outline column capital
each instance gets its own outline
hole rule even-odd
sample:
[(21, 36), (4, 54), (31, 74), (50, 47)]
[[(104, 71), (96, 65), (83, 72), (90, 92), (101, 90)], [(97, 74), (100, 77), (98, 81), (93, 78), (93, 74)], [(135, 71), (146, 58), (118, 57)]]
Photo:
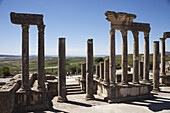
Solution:
[(139, 35), (139, 31), (135, 30), (133, 31), (132, 32), (135, 37), (137, 37)]
[(122, 30), (119, 31), (121, 32), (123, 37), (127, 36), (127, 30), (122, 29)]
[(144, 37), (148, 38), (149, 36), (149, 32), (147, 31), (144, 32)]
[(21, 27), (22, 25), (22, 30), (27, 31), (28, 31), (29, 27), (29, 25), (27, 24), (22, 24)]
[(165, 38), (160, 38), (161, 41), (165, 41), (167, 39)]
[(45, 27), (45, 25), (37, 25), (38, 29), (38, 31), (44, 31)]

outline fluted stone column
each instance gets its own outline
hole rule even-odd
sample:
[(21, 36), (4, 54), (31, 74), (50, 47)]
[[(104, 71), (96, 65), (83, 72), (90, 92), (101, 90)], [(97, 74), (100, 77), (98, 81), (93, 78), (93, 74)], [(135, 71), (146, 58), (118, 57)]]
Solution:
[(90, 100), (94, 99), (93, 90), (93, 39), (88, 39), (87, 42), (87, 49), (86, 64), (86, 100)]
[(100, 65), (98, 63), (96, 66), (96, 79), (99, 79), (100, 77)]
[(85, 93), (86, 89), (86, 63), (85, 62), (81, 64), (81, 76), (82, 74), (81, 79), (81, 87), (82, 91), (84, 91)]
[(45, 25), (38, 25), (38, 89), (44, 91), (45, 89), (45, 72), (44, 65), (45, 67), (44, 60), (44, 33)]
[(109, 85), (109, 58), (106, 58), (104, 61), (104, 82), (105, 84)]
[(165, 42), (166, 38), (160, 38), (161, 42), (161, 62), (160, 75), (162, 76), (166, 75), (165, 70)]
[(139, 65), (139, 80), (142, 81), (143, 79), (143, 62), (140, 62)]
[(134, 37), (133, 40), (133, 82), (134, 84), (138, 84), (139, 82), (139, 72), (138, 74), (139, 66), (139, 45), (138, 36), (139, 32), (138, 31), (134, 31), (132, 32)]
[(115, 85), (115, 81), (116, 75), (115, 76), (116, 71), (115, 60), (115, 29), (112, 29), (111, 27), (110, 34), (110, 50), (109, 65), (109, 77), (110, 81), (109, 79), (110, 83), (110, 87), (111, 86)]
[(125, 30), (121, 30), (122, 36), (122, 75), (121, 80), (122, 78), (121, 83), (123, 85), (129, 84), (128, 83), (127, 77), (128, 75), (127, 71), (128, 61), (128, 52), (127, 37), (127, 31)]
[(159, 91), (160, 90), (159, 87), (159, 59), (160, 61), (159, 56), (159, 41), (154, 41), (154, 45), (153, 58), (153, 91)]
[(23, 24), (22, 27), (22, 79), (21, 88), (23, 91), (27, 91), (30, 90), (29, 83), (29, 25), (25, 24)]
[(58, 100), (56, 101), (61, 102), (67, 101), (66, 92), (66, 62), (65, 47), (65, 38), (59, 38), (59, 42), (58, 55)]
[(100, 64), (100, 81), (103, 81), (104, 79), (104, 62), (101, 61)]
[(149, 83), (149, 32), (144, 32), (144, 70), (143, 75), (144, 73), (143, 79), (143, 83)]

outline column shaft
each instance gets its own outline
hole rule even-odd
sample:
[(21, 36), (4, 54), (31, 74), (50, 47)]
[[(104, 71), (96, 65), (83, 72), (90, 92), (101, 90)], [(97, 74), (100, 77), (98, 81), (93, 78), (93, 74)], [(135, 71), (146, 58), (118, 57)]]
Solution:
[(96, 66), (96, 79), (99, 79), (100, 75), (100, 65), (98, 63)]
[(139, 34), (138, 31), (133, 31), (133, 37), (134, 35), (133, 42), (133, 82), (134, 84), (138, 84), (139, 82), (139, 72), (138, 74), (139, 66), (139, 49), (138, 34)]
[(65, 38), (59, 38), (59, 46), (58, 50), (59, 48), (58, 53), (58, 102), (60, 102), (67, 101), (66, 92), (66, 62), (65, 47)]
[(29, 25), (22, 25), (22, 84), (21, 88), (26, 91), (29, 90), (30, 90), (29, 83)]
[(139, 80), (142, 81), (143, 79), (143, 62), (140, 62), (139, 65)]
[(86, 89), (86, 63), (82, 63), (81, 66), (81, 76), (82, 74), (81, 79), (81, 87), (82, 91), (84, 91), (85, 93)]
[(127, 31), (125, 30), (121, 30), (122, 36), (122, 78), (121, 76), (122, 81), (121, 79), (122, 84), (127, 84), (128, 82), (127, 78), (128, 74), (127, 72), (127, 68), (128, 64), (127, 66), (128, 60), (128, 52), (127, 37)]
[(109, 58), (106, 58), (104, 61), (104, 82), (105, 84), (109, 85)]
[(86, 65), (86, 100), (90, 100), (94, 99), (93, 90), (93, 39), (88, 39), (87, 42), (87, 50)]
[(100, 80), (103, 81), (104, 77), (104, 62), (100, 62)]
[(154, 45), (153, 58), (153, 91), (159, 91), (159, 41), (154, 41)]
[(160, 75), (162, 76), (166, 75), (165, 70), (165, 39), (167, 38), (160, 38), (161, 40), (161, 62)]
[(45, 68), (44, 65), (45, 67), (44, 60), (44, 55), (45, 57), (44, 52), (44, 31), (45, 25), (38, 25), (38, 89), (44, 91), (45, 89)]
[(143, 78), (143, 82), (145, 83), (149, 83), (149, 32), (144, 32), (144, 70), (143, 74), (144, 74)]

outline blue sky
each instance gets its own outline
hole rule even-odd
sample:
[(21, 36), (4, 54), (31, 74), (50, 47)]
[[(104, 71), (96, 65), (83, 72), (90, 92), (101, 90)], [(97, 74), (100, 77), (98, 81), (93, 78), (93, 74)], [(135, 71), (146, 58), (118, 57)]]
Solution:
[[(161, 36), (162, 38), (164, 32), (170, 31), (170, 0), (0, 0), (0, 54), (21, 55), (22, 30), (20, 25), (15, 25), (10, 22), (10, 12), (27, 13), (44, 14), (44, 24), (46, 25), (45, 32), (45, 55), (58, 55), (58, 37), (66, 37), (66, 46), (67, 55), (72, 56), (86, 56), (86, 43), (87, 39), (92, 38), (94, 39), (94, 55), (109, 55), (109, 37), (110, 23), (104, 18), (106, 18), (104, 14), (107, 11), (125, 12), (138, 15), (136, 19), (134, 19), (135, 22), (150, 23), (151, 27), (150, 38), (150, 54), (153, 50), (153, 41), (157, 41)], [(38, 52), (37, 44), (38, 46), (38, 32), (36, 26), (30, 26), (30, 55), (36, 55)], [(122, 50), (121, 47), (121, 41), (122, 41), (120, 32), (116, 30), (116, 54), (121, 54)], [(128, 31), (128, 53), (133, 53), (133, 40), (132, 33)], [(143, 48), (144, 42), (143, 33), (139, 33), (139, 47), (140, 53), (143, 53)], [(166, 51), (170, 51), (170, 46), (167, 44), (170, 43), (170, 38), (166, 42)]]

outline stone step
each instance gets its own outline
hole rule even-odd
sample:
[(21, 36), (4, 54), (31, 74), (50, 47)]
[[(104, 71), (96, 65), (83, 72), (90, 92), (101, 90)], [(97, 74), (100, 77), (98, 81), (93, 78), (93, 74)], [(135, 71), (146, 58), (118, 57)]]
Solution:
[(81, 89), (79, 88), (77, 89), (68, 89), (65, 91), (70, 92), (74, 92), (81, 91)]
[(79, 86), (69, 86), (67, 87), (66, 85), (66, 89), (81, 89), (81, 87)]
[(66, 84), (66, 88), (68, 86), (81, 86), (78, 84)]
[(78, 91), (74, 92), (67, 92), (67, 95), (71, 95), (78, 94), (84, 94), (84, 92), (82, 91)]

